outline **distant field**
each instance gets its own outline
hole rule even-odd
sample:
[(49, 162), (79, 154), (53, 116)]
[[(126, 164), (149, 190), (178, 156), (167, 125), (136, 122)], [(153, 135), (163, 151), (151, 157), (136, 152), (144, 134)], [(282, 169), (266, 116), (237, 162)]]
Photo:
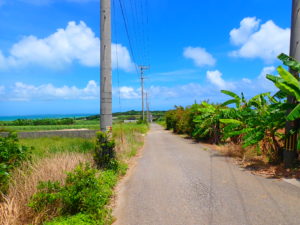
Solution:
[[(22, 118), (11, 121), (0, 121), (0, 130), (29, 131), (55, 130), (72, 129), (79, 129), (100, 130), (100, 121), (99, 115), (91, 115), (93, 116), (88, 116), (80, 118), (54, 118), (20, 119)], [(141, 119), (141, 112), (132, 110), (127, 112), (117, 113), (113, 113), (113, 123), (116, 124), (123, 123), (124, 120), (137, 120)], [(151, 112), (154, 121), (158, 121), (163, 119), (165, 112), (163, 111), (153, 111)]]
[(40, 125), (20, 126), (4, 126), (2, 127), (10, 130), (21, 131), (30, 131), (49, 130), (53, 130), (72, 129), (81, 129), (83, 128), (92, 130), (96, 130), (100, 129), (99, 120), (76, 120), (74, 124), (66, 125)]

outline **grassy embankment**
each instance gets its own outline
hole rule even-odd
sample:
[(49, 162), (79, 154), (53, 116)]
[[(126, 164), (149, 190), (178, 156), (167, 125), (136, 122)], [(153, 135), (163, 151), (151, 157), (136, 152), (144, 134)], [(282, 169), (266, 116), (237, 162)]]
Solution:
[[(92, 154), (96, 144), (96, 139), (67, 138), (55, 137), (53, 138), (25, 139), (20, 140), (20, 144), (33, 147), (30, 154), (31, 160), (25, 162), (20, 166), (12, 171), (10, 177), (10, 184), (6, 195), (3, 195), (3, 200), (0, 204), (0, 224), (18, 225), (21, 224), (100, 224), (108, 224), (112, 222), (110, 212), (106, 207), (113, 193), (113, 189), (118, 179), (124, 172), (124, 166), (120, 171), (108, 170), (101, 170), (97, 172), (97, 178), (99, 182), (99, 195), (102, 201), (97, 214), (102, 216), (97, 218), (90, 216), (87, 212), (71, 214), (73, 213), (65, 214), (57, 210), (61, 205), (54, 207), (47, 207), (42, 210), (37, 211), (27, 205), (31, 202), (32, 197), (37, 191), (37, 185), (42, 181), (58, 181), (64, 185), (66, 181), (66, 172), (73, 171), (81, 163), (89, 163), (93, 165), (93, 159)], [(129, 124), (118, 124), (113, 126), (113, 137), (116, 143), (116, 148), (117, 160), (123, 165), (126, 165), (126, 161), (132, 156), (136, 154), (137, 150), (143, 145), (143, 136), (149, 128), (145, 125)]]

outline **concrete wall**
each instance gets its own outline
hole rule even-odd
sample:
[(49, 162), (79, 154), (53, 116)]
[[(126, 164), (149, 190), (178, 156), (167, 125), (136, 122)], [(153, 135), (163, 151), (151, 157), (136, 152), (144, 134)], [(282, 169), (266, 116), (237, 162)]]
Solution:
[[(27, 132), (18, 132), (18, 137), (21, 138), (32, 138), (51, 137), (56, 137), (54, 136), (63, 137), (73, 137), (88, 138), (92, 138), (96, 136), (96, 132), (98, 131), (92, 130), (76, 130), (72, 131), (45, 131)], [(5, 137), (8, 135), (8, 132), (0, 132), (0, 136)]]

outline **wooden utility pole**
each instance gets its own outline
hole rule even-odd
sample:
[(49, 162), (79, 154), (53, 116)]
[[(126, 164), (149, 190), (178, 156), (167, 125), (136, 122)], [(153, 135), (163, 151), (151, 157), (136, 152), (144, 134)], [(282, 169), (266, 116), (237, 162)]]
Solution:
[(100, 79), (100, 118), (101, 116), (100, 123), (101, 131), (106, 131), (111, 130), (112, 126), (112, 82), (111, 59), (111, 0), (101, 0), (100, 5), (100, 46), (101, 44), (100, 51), (100, 63), (101, 69), (100, 74), (101, 72)]
[(144, 78), (145, 80), (144, 75), (144, 70), (146, 70), (150, 68), (147, 66), (141, 66), (143, 65), (139, 66), (141, 75), (140, 80), (141, 78), (141, 90), (142, 106), (142, 118), (143, 122), (145, 120), (144, 105)]
[[(300, 0), (292, 0), (292, 7), (291, 26), (290, 49), (290, 56), (294, 58), (298, 61), (300, 61)], [(284, 156), (283, 161), (284, 159), (284, 164), (286, 168), (292, 167), (296, 159), (297, 155), (297, 132), (294, 134), (290, 135), (290, 130), (294, 130), (298, 131), (299, 127), (299, 120), (295, 121), (288, 121), (286, 124), (286, 130), (287, 138), (285, 142)], [(296, 99), (292, 96), (288, 96), (287, 101), (288, 99), (288, 102), (293, 104), (297, 103)], [(290, 68), (290, 72), (299, 80), (299, 76), (298, 72), (291, 69)]]

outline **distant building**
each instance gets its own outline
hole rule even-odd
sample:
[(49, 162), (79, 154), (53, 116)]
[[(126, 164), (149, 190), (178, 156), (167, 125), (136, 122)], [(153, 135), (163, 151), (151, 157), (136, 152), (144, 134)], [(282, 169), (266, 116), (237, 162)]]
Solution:
[(124, 123), (135, 123), (139, 120), (124, 120)]

